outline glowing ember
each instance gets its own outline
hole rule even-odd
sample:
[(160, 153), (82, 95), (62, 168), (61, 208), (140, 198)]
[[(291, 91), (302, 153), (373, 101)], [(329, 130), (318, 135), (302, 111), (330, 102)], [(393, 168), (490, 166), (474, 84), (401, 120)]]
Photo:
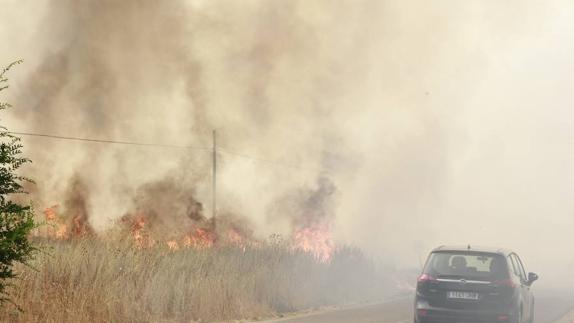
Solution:
[(43, 212), (47, 222), (48, 228), (46, 233), (47, 237), (50, 237), (58, 239), (65, 239), (69, 238), (68, 225), (62, 223), (58, 215), (58, 211), (59, 205), (53, 205), (53, 206), (46, 208)]
[(230, 243), (237, 244), (243, 244), (243, 240), (244, 240), (241, 234), (236, 230), (232, 228), (228, 230), (227, 234), (227, 238)]
[(132, 221), (131, 226), (131, 232), (135, 245), (139, 248), (150, 247), (154, 245), (155, 241), (149, 237), (149, 236), (144, 230), (146, 223), (146, 219), (142, 216), (138, 216)]
[(212, 232), (205, 229), (200, 228), (196, 228), (193, 232), (188, 234), (184, 237), (183, 244), (185, 247), (208, 248), (213, 246), (216, 240), (216, 235)]
[(146, 221), (144, 217), (143, 216), (139, 216), (133, 221), (132, 226), (132, 232), (135, 232), (143, 230), (144, 226), (145, 228)]
[(170, 250), (179, 250), (179, 245), (177, 241), (175, 240), (171, 240), (166, 242), (167, 245)]
[(66, 239), (69, 237), (68, 230), (68, 226), (64, 224), (61, 224), (56, 230), (54, 236), (58, 239)]
[(72, 232), (73, 236), (77, 237), (82, 236), (88, 234), (90, 230), (86, 223), (86, 219), (79, 215), (75, 215), (72, 221), (73, 225)]
[(44, 212), (43, 212), (47, 221), (53, 221), (57, 219), (57, 210), (59, 206), (60, 205), (55, 205), (45, 209)]
[(330, 231), (327, 225), (317, 225), (313, 226), (302, 228), (295, 231), (292, 238), (294, 248), (310, 253), (319, 260), (323, 262), (326, 262), (330, 260), (335, 249), (331, 236)]
[(81, 213), (77, 213), (75, 216), (71, 217), (67, 215), (62, 216), (59, 211), (59, 205), (53, 205), (53, 206), (46, 208), (43, 212), (47, 225), (45, 230), (39, 233), (39, 234), (49, 238), (60, 239), (69, 239), (89, 235), (93, 233), (93, 232), (87, 221), (87, 218)]

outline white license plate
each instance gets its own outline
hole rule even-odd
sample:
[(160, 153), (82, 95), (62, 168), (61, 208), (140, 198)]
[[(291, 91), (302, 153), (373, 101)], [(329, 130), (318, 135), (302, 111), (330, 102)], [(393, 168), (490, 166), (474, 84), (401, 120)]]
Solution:
[(474, 292), (469, 292), (453, 291), (449, 291), (447, 294), (447, 298), (450, 299), (454, 299), (473, 300), (478, 300), (479, 298), (479, 294)]

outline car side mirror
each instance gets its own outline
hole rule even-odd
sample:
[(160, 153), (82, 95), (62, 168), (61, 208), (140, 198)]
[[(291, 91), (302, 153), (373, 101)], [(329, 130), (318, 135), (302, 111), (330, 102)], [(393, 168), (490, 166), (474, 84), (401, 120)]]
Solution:
[(528, 275), (528, 284), (531, 284), (535, 281), (539, 279), (539, 276), (535, 273), (530, 272)]

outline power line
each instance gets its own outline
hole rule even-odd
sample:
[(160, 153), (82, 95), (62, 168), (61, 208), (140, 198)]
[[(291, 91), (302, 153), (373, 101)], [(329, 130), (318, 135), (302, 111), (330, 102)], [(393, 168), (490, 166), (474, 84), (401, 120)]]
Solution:
[(34, 133), (22, 132), (15, 132), (9, 131), (5, 133), (25, 136), (38, 137), (49, 138), (53, 139), (66, 140), (78, 141), (99, 143), (112, 144), (130, 145), (137, 146), (156, 147), (167, 148), (188, 149), (203, 150), (210, 151), (210, 148), (178, 145), (163, 144), (147, 143), (126, 141), (108, 140), (76, 137), (72, 137), (55, 135)]
[(4, 133), (16, 135), (63, 140), (77, 141), (110, 144), (127, 145), (149, 147), (169, 148), (180, 149), (190, 149), (208, 151), (212, 152), (215, 151), (232, 156), (250, 160), (257, 162), (303, 171), (316, 172), (320, 172), (320, 169), (314, 169), (277, 161), (256, 157), (254, 157), (229, 150), (226, 148), (223, 149), (219, 147), (213, 148), (180, 145), (162, 144), (138, 142), (113, 140), (98, 139), (77, 137), (55, 135), (25, 132), (18, 132), (8, 131)]

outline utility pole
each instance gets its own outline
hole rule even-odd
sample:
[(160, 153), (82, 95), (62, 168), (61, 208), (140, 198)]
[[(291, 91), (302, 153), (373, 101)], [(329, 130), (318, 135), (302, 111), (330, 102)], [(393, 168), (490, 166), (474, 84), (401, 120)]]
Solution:
[(217, 194), (216, 185), (217, 161), (216, 140), (216, 130), (214, 129), (212, 133), (213, 140), (212, 155), (213, 160), (212, 161), (212, 214), (212, 218), (214, 222), (217, 214), (216, 207), (217, 207), (216, 200), (216, 192)]

